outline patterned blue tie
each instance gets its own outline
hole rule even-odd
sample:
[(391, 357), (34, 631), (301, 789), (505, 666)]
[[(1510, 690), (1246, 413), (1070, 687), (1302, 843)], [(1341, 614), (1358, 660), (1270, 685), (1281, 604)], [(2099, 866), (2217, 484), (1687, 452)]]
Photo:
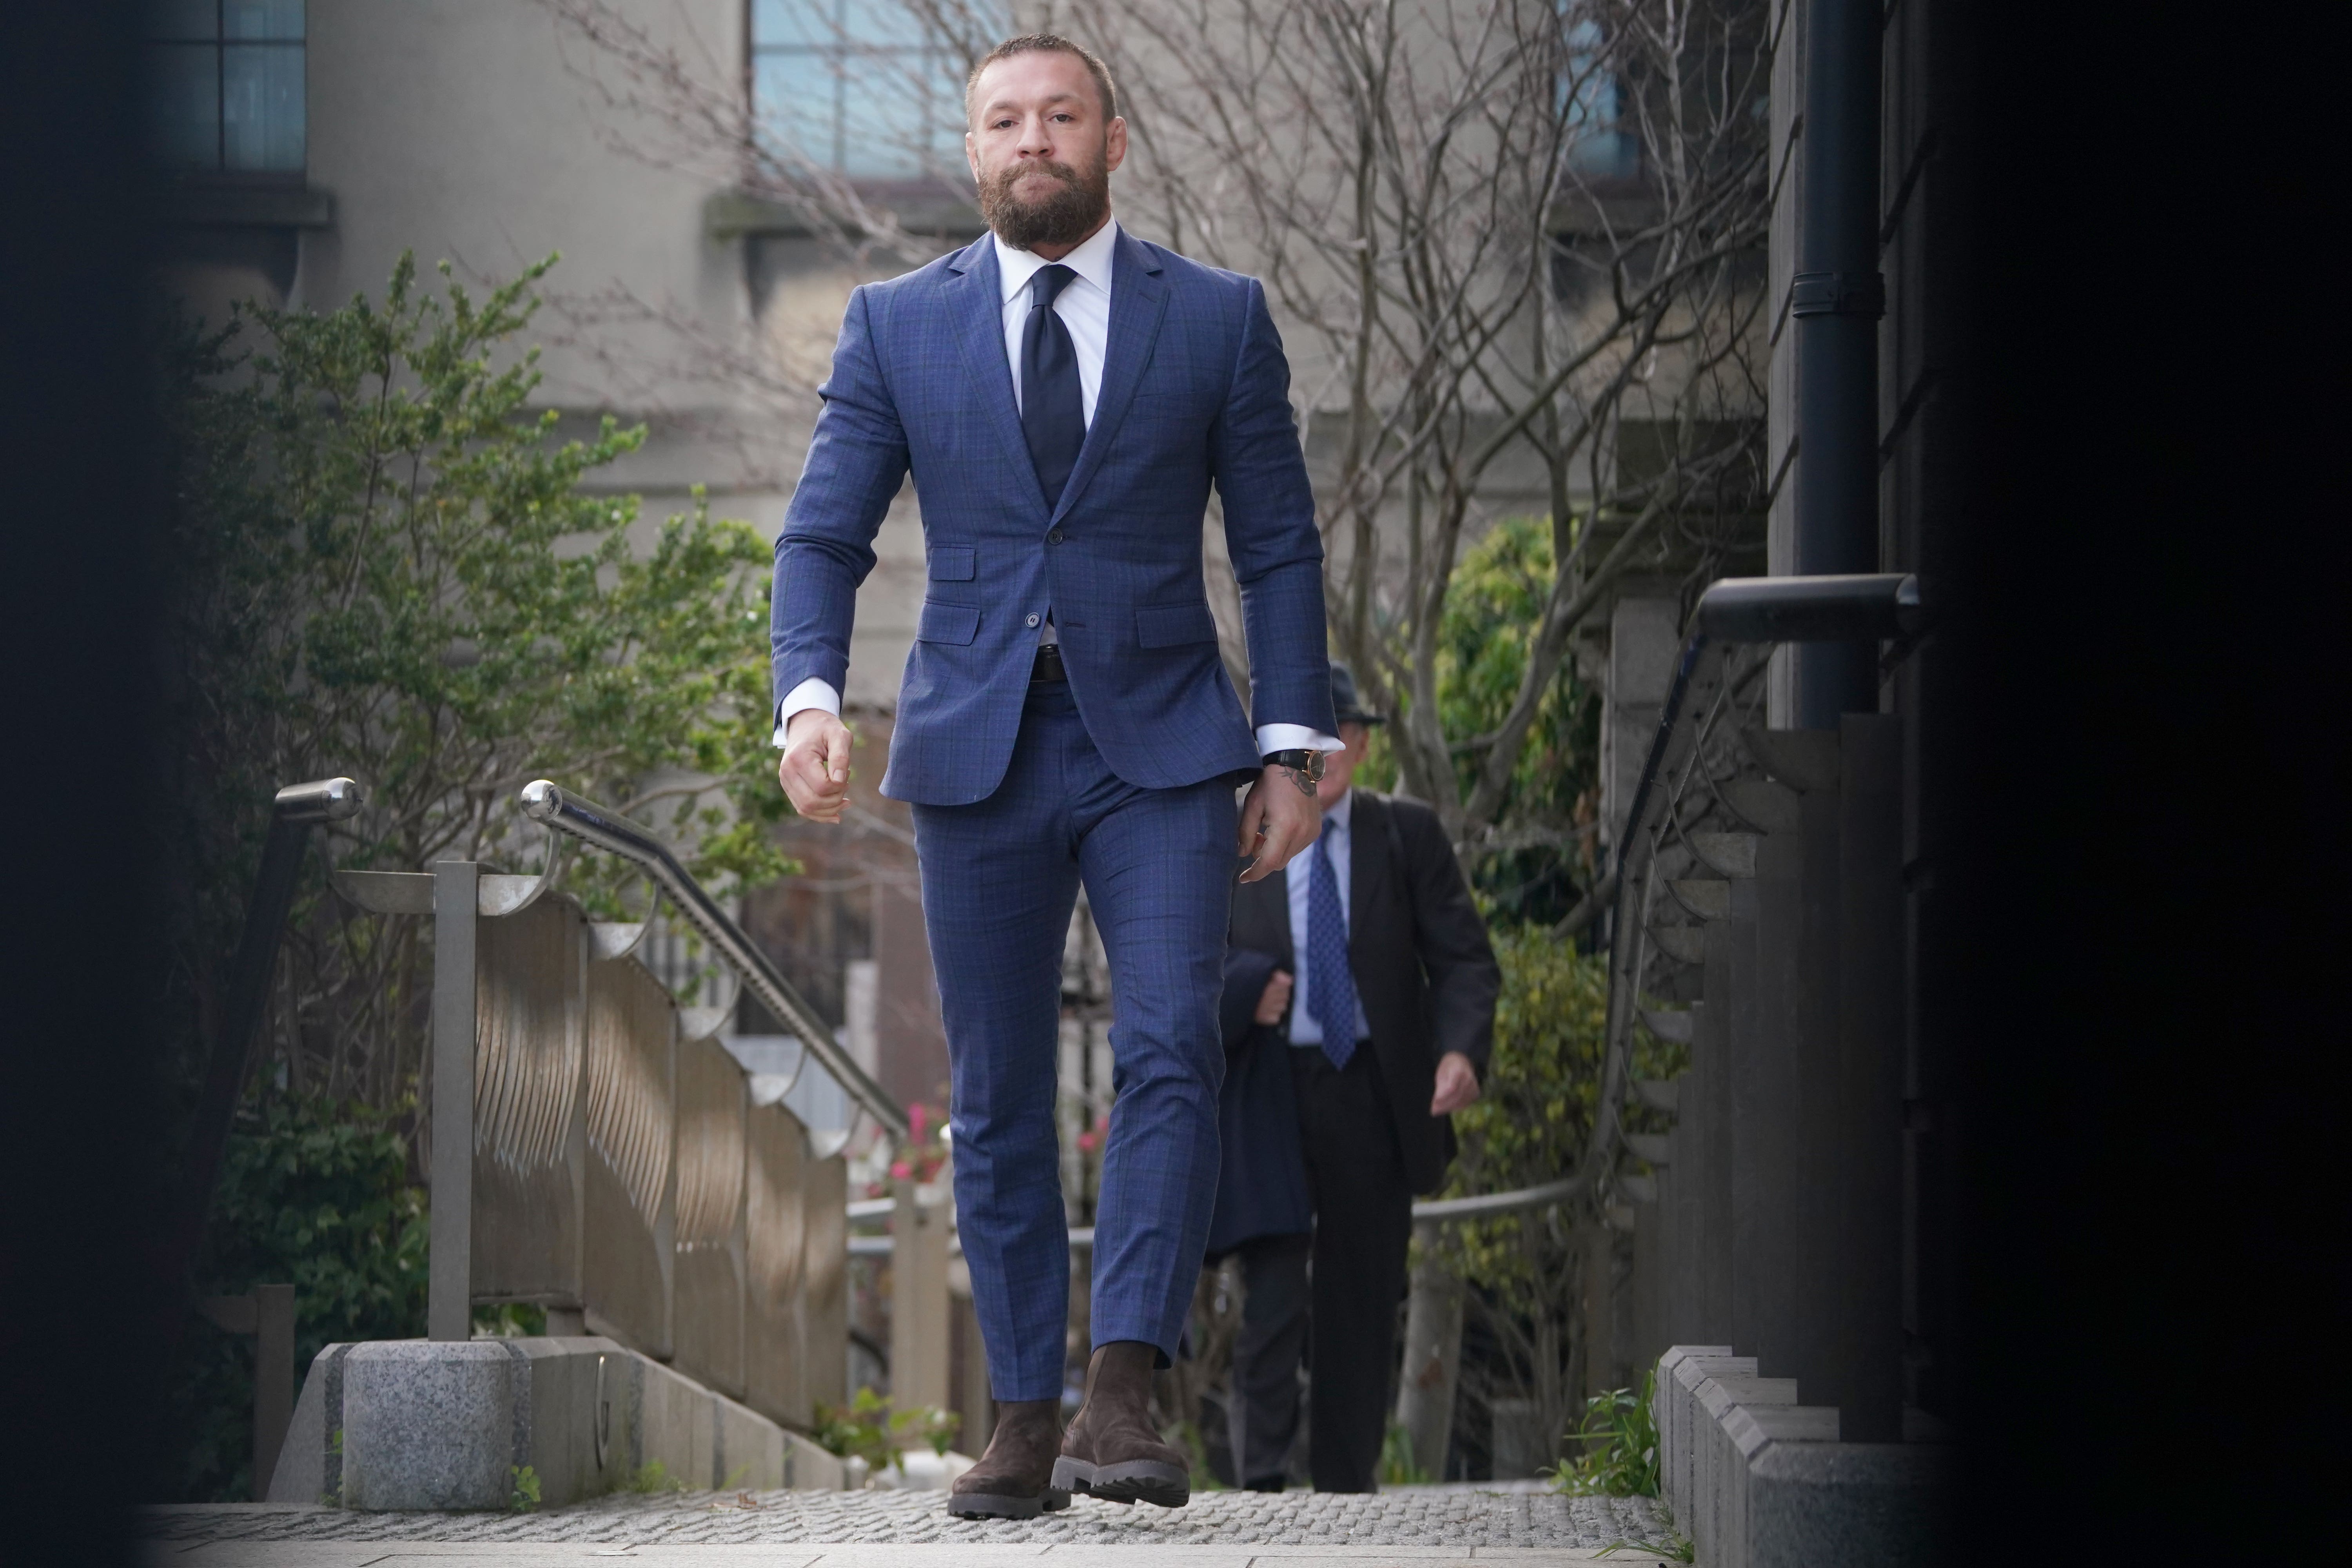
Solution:
[(1334, 1067), (1343, 1069), (1355, 1052), (1358, 1002), (1349, 963), (1348, 931), (1329, 847), (1337, 825), (1334, 817), (1325, 816), (1323, 831), (1315, 847), (1309, 879), (1307, 965), (1309, 987), (1309, 1011), (1322, 1030), (1322, 1049)]

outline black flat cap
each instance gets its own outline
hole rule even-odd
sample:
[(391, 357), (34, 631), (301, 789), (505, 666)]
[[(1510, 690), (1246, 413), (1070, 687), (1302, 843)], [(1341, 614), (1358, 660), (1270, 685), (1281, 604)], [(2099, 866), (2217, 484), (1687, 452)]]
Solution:
[(1343, 664), (1334, 661), (1330, 666), (1333, 702), (1337, 721), (1341, 722), (1355, 722), (1370, 726), (1383, 723), (1384, 718), (1363, 708), (1352, 672)]

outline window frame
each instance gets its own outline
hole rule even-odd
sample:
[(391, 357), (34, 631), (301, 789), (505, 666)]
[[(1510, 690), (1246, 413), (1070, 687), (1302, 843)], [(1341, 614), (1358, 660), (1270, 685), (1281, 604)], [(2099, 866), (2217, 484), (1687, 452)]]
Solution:
[[(308, 58), (308, 0), (294, 0), (299, 8), (300, 33), (289, 37), (232, 37), (228, 35), (226, 12), (231, 0), (210, 0), (214, 26), (209, 37), (156, 30), (142, 34), (141, 46), (153, 58), (169, 49), (209, 49), (213, 67), (212, 129), (213, 138), (212, 162), (206, 164), (169, 164), (172, 172), (184, 178), (242, 184), (301, 184), (307, 182), (309, 148)], [(268, 51), (290, 51), (299, 57), (303, 79), (299, 162), (290, 167), (236, 166), (230, 163), (229, 65), (231, 49), (257, 54)]]
[[(744, 89), (754, 139), (765, 144), (772, 128), (761, 84), (762, 62), (772, 58), (814, 59), (827, 67), (831, 88), (824, 149), (812, 144), (800, 149), (830, 174), (859, 186), (899, 187), (929, 182), (940, 171), (922, 165), (884, 173), (860, 171), (852, 167), (850, 79), (845, 65), (862, 57), (901, 66), (919, 58), (939, 67), (938, 82), (960, 109), (963, 74), (952, 48), (941, 41), (891, 43), (861, 42), (853, 37), (848, 16), (856, 0), (769, 0), (793, 6), (808, 16), (810, 33), (829, 32), (829, 40), (763, 44), (759, 32), (762, 0), (743, 0)], [(961, 158), (950, 150), (942, 154), (945, 167), (960, 167)], [(950, 134), (949, 142), (961, 144), (961, 130)]]

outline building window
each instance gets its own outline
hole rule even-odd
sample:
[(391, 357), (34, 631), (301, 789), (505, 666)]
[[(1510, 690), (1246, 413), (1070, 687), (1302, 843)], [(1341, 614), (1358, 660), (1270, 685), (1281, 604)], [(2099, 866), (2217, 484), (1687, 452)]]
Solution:
[(1639, 149), (1635, 137), (1622, 129), (1621, 80), (1609, 57), (1608, 41), (1599, 23), (1589, 17), (1574, 16), (1567, 27), (1568, 71), (1559, 86), (1570, 136), (1566, 155), (1570, 168), (1588, 180), (1628, 179), (1639, 170)]
[(158, 114), (156, 128), (163, 157), (173, 168), (242, 174), (300, 174), (307, 160), (305, 0), (160, 0), (152, 6), (150, 52)]
[(751, 94), (762, 140), (778, 157), (861, 180), (908, 180), (962, 170), (964, 57), (922, 26), (913, 7), (880, 0), (751, 0)]

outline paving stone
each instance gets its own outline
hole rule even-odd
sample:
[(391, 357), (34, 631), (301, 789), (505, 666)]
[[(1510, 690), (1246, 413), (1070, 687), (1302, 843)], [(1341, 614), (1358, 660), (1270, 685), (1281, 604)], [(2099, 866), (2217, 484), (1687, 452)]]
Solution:
[(962, 1521), (948, 1516), (942, 1493), (782, 1491), (613, 1496), (532, 1513), (374, 1513), (329, 1508), (226, 1505), (149, 1510), (144, 1534), (152, 1541), (184, 1548), (226, 1542), (571, 1543), (652, 1546), (832, 1543), (989, 1547), (1050, 1546), (1290, 1547), (1285, 1556), (1355, 1554), (1366, 1547), (1421, 1548), (1412, 1555), (1433, 1562), (1500, 1549), (1593, 1550), (1619, 1542), (1657, 1542), (1668, 1535), (1653, 1499), (1566, 1498), (1543, 1492), (1436, 1486), (1367, 1494), (1200, 1492), (1184, 1509), (1121, 1508), (1081, 1497), (1069, 1510), (1030, 1521)]

